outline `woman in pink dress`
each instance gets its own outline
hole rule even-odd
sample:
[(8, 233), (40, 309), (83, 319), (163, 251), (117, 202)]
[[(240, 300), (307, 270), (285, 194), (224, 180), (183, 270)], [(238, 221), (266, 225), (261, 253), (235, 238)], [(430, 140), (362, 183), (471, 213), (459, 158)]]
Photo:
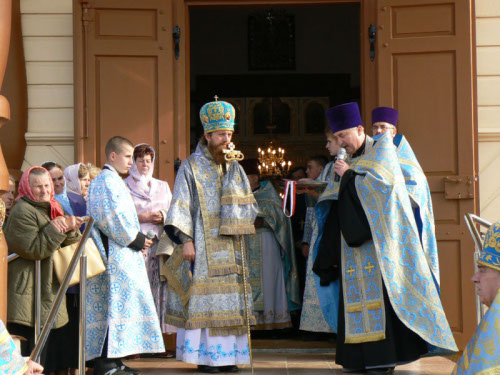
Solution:
[(136, 208), (140, 224), (141, 230), (144, 234), (154, 233), (153, 245), (147, 250), (146, 263), (150, 283), (153, 296), (159, 317), (163, 333), (171, 334), (177, 331), (175, 327), (165, 324), (164, 319), (167, 305), (166, 301), (167, 295), (167, 282), (162, 280), (160, 274), (160, 268), (161, 266), (160, 257), (157, 253), (159, 241), (164, 233), (163, 227), (172, 196), (168, 183), (152, 177), (154, 168), (155, 153), (152, 147), (147, 144), (139, 144), (134, 149), (133, 164), (125, 181), (129, 188)]

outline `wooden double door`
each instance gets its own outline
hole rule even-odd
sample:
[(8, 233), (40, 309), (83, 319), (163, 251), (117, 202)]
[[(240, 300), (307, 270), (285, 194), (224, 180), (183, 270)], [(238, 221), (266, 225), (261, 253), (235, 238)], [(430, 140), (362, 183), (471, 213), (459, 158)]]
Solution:
[[(469, 0), (360, 0), (361, 68), (361, 96), (363, 117), (369, 131), (371, 109), (380, 105), (396, 107), (400, 113), (398, 129), (410, 142), (428, 178), (433, 200), (441, 268), (441, 288), (443, 304), (459, 347), (463, 348), (475, 329), (474, 287), (470, 279), (473, 273), (473, 243), (467, 231), (463, 214), (477, 211), (477, 134), (475, 122), (474, 57), (472, 27), (473, 8)], [(74, 0), (75, 56), (75, 142), (77, 159), (103, 165), (105, 141), (114, 135), (123, 135), (135, 143), (148, 142), (156, 149), (155, 175), (173, 185), (175, 159), (186, 159), (189, 152), (190, 87), (189, 76), (189, 8), (203, 6), (262, 6), (266, 1), (210, 0)], [(303, 0), (309, 6), (350, 2), (343, 0)], [(274, 0), (273, 5), (299, 5), (301, 0)], [(180, 41), (174, 37), (174, 26), (179, 26)], [(370, 42), (369, 27), (374, 37)]]

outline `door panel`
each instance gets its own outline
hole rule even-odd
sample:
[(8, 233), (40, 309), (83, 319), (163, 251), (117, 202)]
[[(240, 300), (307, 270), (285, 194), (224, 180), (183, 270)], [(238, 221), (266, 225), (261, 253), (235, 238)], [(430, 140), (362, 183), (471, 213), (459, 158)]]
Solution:
[(172, 7), (171, 0), (93, 0), (84, 5), (83, 18), (87, 23), (84, 46), (86, 83), (87, 122), (84, 126), (82, 142), (84, 160), (94, 162), (101, 167), (105, 161), (104, 147), (109, 138), (116, 135), (124, 136), (136, 144), (146, 142), (156, 149), (155, 176), (174, 184), (174, 178), (173, 71), (173, 49), (171, 35), (167, 30), (172, 30)]
[(428, 178), (433, 202), (441, 270), (441, 290), (443, 304), (458, 345), (462, 350), (475, 330), (475, 317), (474, 286), (470, 279), (473, 273), (473, 244), (464, 220), (464, 213), (475, 211), (475, 178), (473, 105), (471, 13), (469, 1), (455, 0), (377, 0), (378, 29), (377, 50), (378, 105), (394, 106), (399, 110), (398, 131), (406, 136), (415, 152)]

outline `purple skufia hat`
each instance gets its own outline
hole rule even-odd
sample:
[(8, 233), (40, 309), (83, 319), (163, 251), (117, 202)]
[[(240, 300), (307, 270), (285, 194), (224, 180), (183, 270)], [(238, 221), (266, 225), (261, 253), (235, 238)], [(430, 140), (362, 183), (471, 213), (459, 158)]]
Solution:
[(398, 116), (398, 112), (396, 109), (389, 107), (378, 107), (372, 110), (372, 124), (376, 123), (377, 122), (385, 122), (390, 124), (396, 127), (397, 125)]
[(363, 124), (362, 123), (361, 117), (358, 106), (356, 102), (350, 102), (330, 108), (326, 110), (326, 116), (333, 134), (340, 131), (347, 129), (356, 127)]

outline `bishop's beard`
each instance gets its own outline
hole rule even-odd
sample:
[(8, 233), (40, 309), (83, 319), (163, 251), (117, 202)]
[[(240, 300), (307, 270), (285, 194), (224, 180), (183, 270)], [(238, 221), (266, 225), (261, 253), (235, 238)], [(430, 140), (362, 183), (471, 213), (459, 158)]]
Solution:
[(223, 152), (223, 150), (227, 149), (227, 144), (215, 145), (208, 143), (208, 149), (214, 160), (218, 165), (225, 163), (226, 161), (224, 157), (225, 155)]

